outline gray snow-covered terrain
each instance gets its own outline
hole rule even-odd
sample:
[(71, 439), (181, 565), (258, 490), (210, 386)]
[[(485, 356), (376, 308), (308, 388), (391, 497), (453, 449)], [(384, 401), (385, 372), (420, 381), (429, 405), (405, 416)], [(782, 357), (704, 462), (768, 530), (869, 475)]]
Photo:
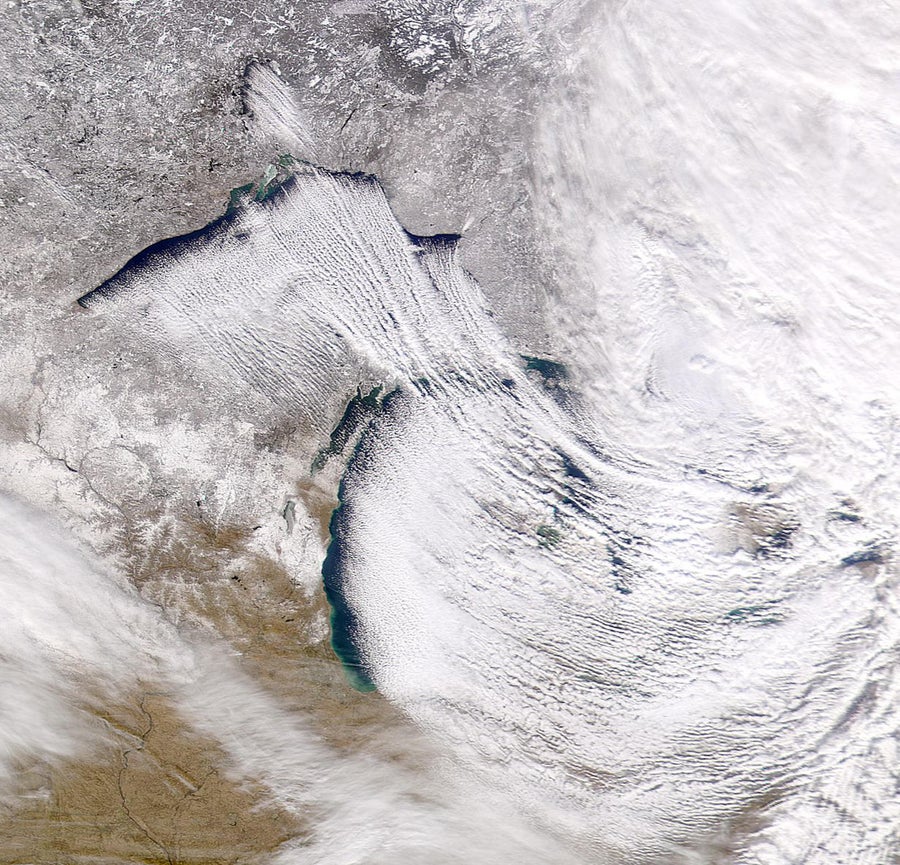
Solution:
[(4, 260), (0, 690), (0, 862), (555, 863), (724, 863), (762, 865), (900, 862), (900, 613), (897, 586), (900, 301), (897, 297), (898, 15), (889, 5), (631, 2), (348, 2), (206, 9), (169, 4), (10, 4), (5, 15)]

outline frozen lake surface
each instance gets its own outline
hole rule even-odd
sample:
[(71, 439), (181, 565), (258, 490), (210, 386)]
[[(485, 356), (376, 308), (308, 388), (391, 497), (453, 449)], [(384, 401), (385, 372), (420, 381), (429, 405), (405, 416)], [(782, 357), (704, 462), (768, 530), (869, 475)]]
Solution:
[[(0, 631), (0, 806), (0, 861), (55, 861), (66, 819), (97, 830), (66, 842), (73, 861), (155, 854), (174, 862), (381, 863), (690, 863), (768, 865), (895, 862), (900, 857), (897, 536), (900, 513), (900, 302), (897, 297), (897, 11), (826, 3), (631, 3), (463, 4), (414, 12), (392, 3), (330, 3), (310, 32), (381, 33), (368, 63), (411, 96), (390, 122), (364, 99), (339, 122), (314, 68), (288, 74), (271, 58), (242, 67), (241, 102), (248, 140), (271, 160), (258, 180), (221, 197), (222, 215), (133, 247), (63, 301), (9, 292), (0, 576), (5, 626)], [(383, 148), (350, 159), (335, 142), (361, 123), (388, 136)], [(322, 34), (337, 91), (342, 59)]]

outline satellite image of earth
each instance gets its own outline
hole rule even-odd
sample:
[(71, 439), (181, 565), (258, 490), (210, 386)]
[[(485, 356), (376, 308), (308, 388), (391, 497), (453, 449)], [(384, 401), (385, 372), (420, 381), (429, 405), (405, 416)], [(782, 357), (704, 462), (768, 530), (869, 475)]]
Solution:
[(0, 865), (900, 865), (900, 6), (855, 0), (456, 0), (3, 0), (0, 23)]

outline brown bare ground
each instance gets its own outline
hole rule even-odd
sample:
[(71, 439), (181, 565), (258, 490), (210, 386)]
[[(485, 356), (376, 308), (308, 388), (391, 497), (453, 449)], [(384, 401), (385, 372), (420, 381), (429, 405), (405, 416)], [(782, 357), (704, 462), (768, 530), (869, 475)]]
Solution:
[(0, 819), (0, 861), (3, 865), (75, 863), (147, 863), (151, 865), (212, 865), (216, 863), (253, 863), (288, 839), (304, 833), (301, 819), (269, 803), (260, 784), (229, 780), (226, 759), (217, 744), (190, 731), (164, 694), (148, 693), (100, 714), (98, 722), (109, 728), (103, 749), (89, 759), (74, 760), (51, 766), (45, 764), (23, 765), (20, 775), (19, 808)]
[[(261, 783), (229, 781), (226, 758), (215, 742), (192, 731), (163, 693), (136, 694), (132, 703), (97, 712), (99, 722), (112, 730), (105, 752), (55, 766), (23, 766), (17, 806), (0, 811), (0, 864), (121, 863), (204, 865), (253, 862), (304, 832), (303, 815), (290, 814), (267, 802)], [(253, 529), (239, 526), (214, 527), (200, 516), (183, 514), (178, 520), (159, 520), (150, 535), (129, 529), (119, 538), (133, 581), (146, 599), (160, 605), (189, 639), (192, 632), (223, 639), (241, 654), (238, 659), (247, 674), (339, 751), (376, 750), (383, 758), (409, 761), (411, 736), (402, 717), (378, 694), (359, 694), (349, 686), (329, 644), (327, 624), (329, 609), (322, 590), (309, 595), (296, 586), (281, 564), (248, 548)], [(327, 519), (335, 502), (312, 486), (300, 494), (309, 497), (327, 539)]]

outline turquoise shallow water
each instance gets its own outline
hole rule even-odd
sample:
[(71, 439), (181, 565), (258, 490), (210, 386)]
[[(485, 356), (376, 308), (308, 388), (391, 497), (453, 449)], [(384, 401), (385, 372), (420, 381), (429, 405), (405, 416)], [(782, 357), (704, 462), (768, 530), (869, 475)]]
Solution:
[(344, 594), (344, 548), (351, 517), (351, 506), (347, 500), (347, 487), (354, 468), (366, 446), (372, 446), (372, 423), (383, 411), (394, 392), (381, 397), (382, 387), (377, 385), (364, 395), (360, 389), (349, 402), (343, 416), (332, 433), (329, 446), (319, 452), (313, 464), (313, 472), (320, 469), (327, 457), (343, 453), (349, 442), (362, 430), (347, 462), (347, 467), (338, 489), (338, 505), (332, 513), (329, 525), (330, 541), (322, 567), (323, 587), (331, 609), (330, 623), (332, 648), (343, 665), (348, 680), (353, 687), (362, 692), (374, 691), (376, 687), (363, 661), (359, 647), (360, 636), (358, 617)]
[(323, 587), (332, 612), (330, 618), (332, 648), (343, 665), (348, 681), (357, 691), (370, 692), (377, 688), (363, 663), (358, 644), (359, 623), (343, 592), (343, 566), (342, 530), (350, 515), (343, 500), (344, 484), (342, 480), (338, 495), (340, 504), (332, 513), (329, 529), (331, 538), (322, 567)]

